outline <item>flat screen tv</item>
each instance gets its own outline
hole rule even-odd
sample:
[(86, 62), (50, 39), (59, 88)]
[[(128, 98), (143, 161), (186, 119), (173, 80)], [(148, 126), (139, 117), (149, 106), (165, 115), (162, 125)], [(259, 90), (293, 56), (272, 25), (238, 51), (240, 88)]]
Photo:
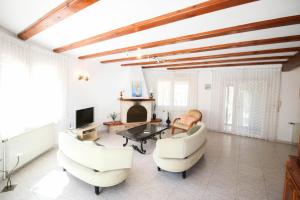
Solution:
[(94, 107), (89, 107), (91, 108), (87, 108), (79, 110), (76, 111), (76, 128), (84, 127), (85, 126), (89, 124), (94, 122)]

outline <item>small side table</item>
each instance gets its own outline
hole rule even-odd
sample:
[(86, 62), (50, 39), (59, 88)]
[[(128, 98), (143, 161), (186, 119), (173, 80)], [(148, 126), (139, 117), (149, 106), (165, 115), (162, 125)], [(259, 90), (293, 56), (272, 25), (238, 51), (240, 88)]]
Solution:
[(150, 123), (153, 124), (157, 124), (157, 125), (161, 123), (162, 121), (162, 119), (158, 118), (154, 119), (151, 119)]
[(108, 127), (108, 132), (110, 133), (114, 133), (121, 129), (122, 129), (123, 125), (124, 124), (120, 121), (108, 121), (110, 122), (105, 122), (102, 124)]

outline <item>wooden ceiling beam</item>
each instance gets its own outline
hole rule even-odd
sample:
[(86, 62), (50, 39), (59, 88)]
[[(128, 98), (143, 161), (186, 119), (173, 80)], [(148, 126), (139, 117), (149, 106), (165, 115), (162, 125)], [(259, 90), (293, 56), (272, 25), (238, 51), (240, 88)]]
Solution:
[[(292, 47), (290, 48), (284, 48), (274, 49), (262, 50), (254, 51), (240, 52), (232, 53), (220, 54), (204, 56), (188, 57), (185, 58), (171, 59), (162, 60), (160, 63), (170, 63), (186, 61), (206, 60), (209, 59), (225, 58), (236, 57), (244, 56), (259, 55), (263, 54), (282, 53), (295, 52), (300, 51), (300, 47)], [(141, 62), (129, 63), (121, 64), (121, 66), (139, 66), (144, 65), (159, 64), (155, 61), (147, 61), (145, 62)]]
[(146, 20), (135, 23), (103, 33), (72, 43), (55, 49), (52, 51), (59, 53), (73, 49), (96, 43), (107, 40), (126, 35), (156, 27), (185, 19), (213, 12), (240, 5), (256, 1), (258, 0), (212, 0), (201, 3), (182, 9), (162, 15)]
[(173, 51), (150, 54), (137, 57), (130, 57), (122, 58), (107, 60), (99, 61), (102, 63), (123, 62), (121, 61), (138, 60), (143, 59), (160, 57), (178, 55), (182, 54), (195, 53), (203, 52), (208, 51), (220, 50), (234, 48), (247, 47), (252, 46), (263, 45), (279, 43), (289, 42), (300, 41), (300, 35), (295, 35), (291, 36), (279, 37), (264, 39), (256, 40), (252, 40), (239, 42), (231, 43), (216, 45), (202, 47), (186, 49), (177, 50)]
[(167, 70), (177, 70), (190, 69), (205, 68), (209, 68), (226, 67), (232, 67), (247, 66), (262, 65), (266, 65), (281, 64), (286, 63), (281, 61), (282, 62), (257, 62), (243, 63), (229, 64), (213, 65), (194, 66), (186, 67), (179, 67), (167, 68)]
[(204, 32), (193, 34), (178, 37), (157, 41), (142, 44), (121, 48), (91, 54), (80, 56), (79, 55), (79, 59), (86, 59), (104, 56), (120, 53), (139, 50), (140, 49), (144, 49), (156, 47), (173, 44), (184, 42), (210, 38), (245, 32), (271, 28), (296, 24), (300, 24), (300, 15), (294, 15), (296, 16), (291, 16), (262, 21), (251, 23), (235, 26), (220, 29)]
[(276, 60), (280, 60), (284, 59), (286, 60), (293, 56), (269, 56), (267, 57), (255, 57), (249, 58), (231, 59), (218, 60), (208, 61), (196, 62), (182, 63), (170, 64), (160, 65), (156, 65), (142, 66), (143, 69), (152, 68), (157, 68), (174, 67), (184, 66), (197, 65), (213, 64), (224, 63), (236, 62), (251, 61), (257, 61)]
[(298, 67), (300, 67), (300, 52), (299, 52), (292, 57), (284, 64), (283, 65), (282, 70), (283, 72), (290, 71), (297, 68)]
[(67, 0), (46, 14), (24, 30), (18, 34), (18, 37), (23, 40), (26, 40), (41, 32), (59, 22), (91, 5), (97, 2), (99, 0)]

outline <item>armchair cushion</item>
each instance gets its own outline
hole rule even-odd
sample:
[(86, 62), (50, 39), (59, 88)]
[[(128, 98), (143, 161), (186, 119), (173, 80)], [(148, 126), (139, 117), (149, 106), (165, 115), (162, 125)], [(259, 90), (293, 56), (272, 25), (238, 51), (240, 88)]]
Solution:
[(195, 116), (186, 115), (182, 115), (179, 120), (179, 124), (180, 123), (187, 125), (191, 125), (193, 122), (197, 121), (197, 118), (193, 117)]
[(189, 129), (189, 125), (181, 123), (179, 120), (173, 123), (173, 127), (185, 130), (188, 130)]
[(190, 110), (187, 112), (187, 115), (191, 116), (195, 118), (196, 118), (197, 121), (201, 121), (202, 117), (202, 113), (198, 110), (194, 109)]

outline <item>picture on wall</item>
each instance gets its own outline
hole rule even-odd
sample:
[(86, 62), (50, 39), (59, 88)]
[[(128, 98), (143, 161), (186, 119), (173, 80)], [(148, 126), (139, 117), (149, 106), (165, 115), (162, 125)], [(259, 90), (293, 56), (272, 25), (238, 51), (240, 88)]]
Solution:
[(142, 82), (140, 81), (132, 81), (132, 97), (142, 97)]

